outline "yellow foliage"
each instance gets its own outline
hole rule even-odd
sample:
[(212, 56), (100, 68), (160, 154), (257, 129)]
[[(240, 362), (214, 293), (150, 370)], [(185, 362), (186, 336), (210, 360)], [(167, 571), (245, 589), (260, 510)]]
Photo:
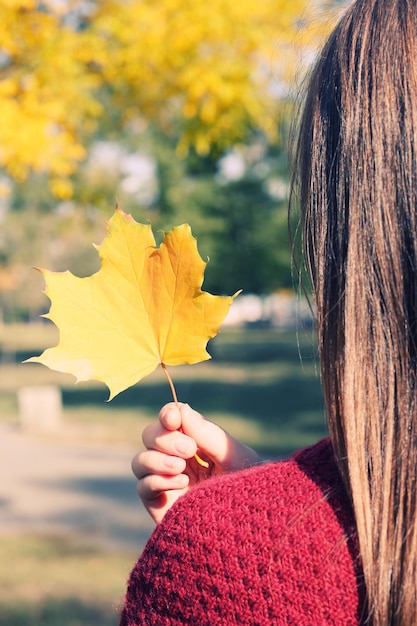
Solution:
[(85, 154), (80, 132), (87, 119), (98, 116), (101, 109), (94, 97), (94, 88), (100, 84), (86, 63), (85, 51), (90, 49), (91, 35), (77, 32), (63, 23), (59, 15), (39, 9), (39, 3), (29, 0), (9, 0), (0, 4), (0, 165), (6, 168), (12, 176), (18, 179), (24, 178), (29, 170), (50, 172), (54, 175), (65, 177), (72, 173)]
[[(182, 151), (192, 144), (201, 153), (206, 153), (213, 146), (224, 149), (244, 139), (251, 128), (265, 130), (270, 136), (276, 124), (277, 98), (271, 95), (271, 82), (291, 78), (289, 57), (294, 56), (298, 36), (303, 38), (303, 46), (313, 36), (307, 26), (301, 27), (300, 17), (306, 14), (307, 0), (264, 0), (256, 2), (252, 0), (212, 0), (208, 2), (197, 2), (193, 0), (150, 0), (134, 1), (104, 0), (93, 26), (110, 43), (109, 52), (112, 61), (103, 68), (109, 82), (120, 92), (126, 83), (130, 86), (130, 96), (140, 112), (153, 119), (167, 129), (174, 128), (180, 135), (179, 140)], [(276, 63), (276, 41), (287, 44), (286, 65)]]
[(52, 302), (48, 317), (58, 326), (60, 333), (59, 345), (46, 350), (41, 356), (30, 359), (56, 370), (73, 374), (79, 381), (95, 379), (104, 382), (110, 388), (110, 398), (150, 374), (159, 364), (172, 365), (196, 363), (211, 358), (206, 350), (207, 341), (216, 335), (234, 297), (215, 296), (201, 290), (206, 265), (199, 256), (196, 243), (187, 224), (178, 227), (167, 233), (160, 247), (156, 248), (150, 225), (139, 224), (121, 210), (117, 210), (108, 223), (107, 235), (100, 248), (101, 268), (95, 275), (81, 279), (68, 272), (51, 272), (42, 270), (47, 286), (46, 293)]
[[(295, 52), (298, 47), (310, 47), (315, 36), (309, 27), (308, 0), (209, 0), (104, 0), (89, 6), (81, 0), (66, 3), (50, 1), (41, 3), (34, 0), (4, 0), (0, 4), (0, 163), (17, 179), (25, 178), (29, 170), (49, 172), (53, 179), (62, 181), (72, 173), (85, 155), (86, 134), (94, 129), (94, 121), (104, 114), (98, 91), (102, 85), (110, 86), (114, 105), (127, 114), (124, 119), (129, 120), (135, 115), (153, 122), (177, 138), (179, 153), (185, 153), (191, 145), (202, 155), (214, 148), (221, 151), (246, 138), (251, 129), (260, 129), (271, 135), (276, 124), (279, 97), (271, 88), (274, 81), (291, 80), (295, 72)], [(58, 195), (68, 195), (70, 188), (61, 182), (52, 186)], [(84, 15), (82, 28), (77, 28), (77, 10), (87, 9), (91, 12)]]
[(69, 179), (65, 178), (56, 178), (54, 177), (50, 179), (49, 184), (50, 189), (54, 196), (61, 199), (70, 199), (73, 194), (73, 188), (72, 184)]

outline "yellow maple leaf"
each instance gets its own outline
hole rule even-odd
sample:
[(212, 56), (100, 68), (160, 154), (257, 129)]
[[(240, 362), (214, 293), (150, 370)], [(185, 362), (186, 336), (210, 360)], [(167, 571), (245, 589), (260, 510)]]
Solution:
[(58, 346), (46, 349), (40, 357), (33, 357), (28, 361), (41, 363), (52, 369), (73, 374), (78, 381), (97, 380), (105, 383), (110, 391), (110, 399), (151, 373), (159, 365), (193, 364), (211, 358), (206, 349), (207, 341), (215, 336), (236, 294), (232, 296), (216, 296), (201, 290), (206, 265), (198, 253), (196, 241), (188, 224), (178, 226), (166, 234), (161, 245), (157, 249), (150, 225), (137, 223), (132, 217), (118, 208), (107, 224), (107, 234), (101, 246), (97, 247), (101, 261), (101, 268), (97, 273), (85, 278), (76, 277), (72, 273), (41, 270), (46, 282), (46, 294), (51, 301), (50, 312), (44, 316), (54, 321), (60, 333)]

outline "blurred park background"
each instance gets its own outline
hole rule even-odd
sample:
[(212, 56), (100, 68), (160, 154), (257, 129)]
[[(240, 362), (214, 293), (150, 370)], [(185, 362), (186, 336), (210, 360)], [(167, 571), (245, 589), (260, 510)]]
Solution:
[(257, 449), (265, 460), (281, 457), (326, 435), (318, 372), (312, 316), (302, 294), (295, 295), (288, 241), (289, 136), (302, 79), (343, 3), (327, 0), (121, 0), (6, 0), (0, 4), (0, 462), (0, 626), (105, 626), (115, 624), (128, 573), (152, 528), (136, 497), (129, 459), (140, 446), (140, 432), (170, 397), (169, 387), (159, 371), (106, 404), (108, 391), (96, 382), (74, 386), (72, 378), (23, 361), (57, 342), (57, 330), (39, 315), (49, 310), (42, 279), (33, 266), (87, 276), (99, 269), (98, 255), (91, 243), (100, 243), (116, 203), (138, 221), (151, 223), (156, 233), (188, 221), (197, 240), (201, 257), (210, 257), (203, 289), (218, 294), (231, 294), (242, 288), (220, 335), (209, 344), (212, 361), (171, 371), (179, 397)]

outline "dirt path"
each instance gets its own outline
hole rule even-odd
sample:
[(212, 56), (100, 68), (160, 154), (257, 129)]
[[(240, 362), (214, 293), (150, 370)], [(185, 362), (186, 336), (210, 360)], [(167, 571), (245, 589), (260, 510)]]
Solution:
[(136, 553), (141, 549), (152, 530), (153, 524), (136, 496), (136, 483), (131, 473), (130, 462), (134, 450), (129, 448), (82, 445), (47, 439), (27, 434), (12, 426), (1, 424), (0, 429), (0, 533), (15, 532), (75, 535), (106, 548), (122, 548)]

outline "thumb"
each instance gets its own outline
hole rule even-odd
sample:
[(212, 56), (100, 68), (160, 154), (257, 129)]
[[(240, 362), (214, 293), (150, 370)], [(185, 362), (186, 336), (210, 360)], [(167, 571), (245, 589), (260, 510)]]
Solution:
[(220, 427), (206, 419), (199, 413), (191, 408), (188, 404), (184, 404), (180, 407), (182, 419), (182, 429), (184, 433), (193, 438), (197, 445), (198, 449), (212, 461), (217, 467), (223, 471), (228, 471), (235, 470), (250, 466), (260, 461), (256, 452), (230, 435)]

